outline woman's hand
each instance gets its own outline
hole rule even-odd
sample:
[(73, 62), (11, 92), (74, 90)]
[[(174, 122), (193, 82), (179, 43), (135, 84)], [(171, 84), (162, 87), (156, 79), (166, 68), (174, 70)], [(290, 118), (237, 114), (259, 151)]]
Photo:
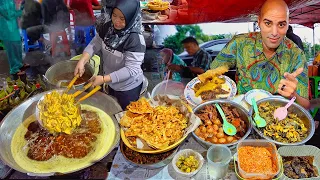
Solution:
[(77, 64), (77, 66), (76, 66), (74, 71), (74, 75), (75, 77), (78, 73), (80, 78), (84, 73), (85, 71), (85, 63), (84, 62), (80, 60)]
[(104, 79), (103, 76), (99, 75), (100, 76), (94, 76), (88, 81), (92, 82), (92, 86), (95, 86), (93, 87), (98, 86), (104, 83)]
[(107, 83), (111, 81), (111, 79), (109, 75), (104, 76), (98, 75), (100, 76), (93, 76), (89, 81), (93, 83), (92, 86), (98, 86), (104, 84), (102, 83)]
[(78, 62), (76, 67), (74, 71), (74, 75), (75, 77), (78, 73), (80, 78), (81, 76), (82, 78), (83, 73), (84, 75), (85, 69), (85, 64), (89, 61), (90, 57), (90, 56), (87, 52), (83, 52), (83, 53), (79, 61)]

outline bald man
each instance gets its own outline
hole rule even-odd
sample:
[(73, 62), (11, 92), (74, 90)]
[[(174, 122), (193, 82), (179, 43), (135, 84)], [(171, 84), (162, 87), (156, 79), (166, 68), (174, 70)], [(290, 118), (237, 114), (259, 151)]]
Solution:
[(220, 52), (210, 66), (213, 69), (223, 65), (227, 65), (231, 68), (236, 66), (239, 80), (237, 83), (238, 93), (243, 94), (253, 89), (262, 89), (268, 91), (273, 94), (279, 94), (287, 98), (291, 98), (295, 95), (297, 99), (296, 101), (305, 108), (309, 108), (308, 93), (307, 61), (304, 53), (297, 45), (287, 38), (285, 36), (288, 28), (289, 18), (289, 12), (287, 4), (281, 0), (268, 0), (262, 6), (258, 21), (259, 26), (261, 31), (245, 34), (236, 35)]

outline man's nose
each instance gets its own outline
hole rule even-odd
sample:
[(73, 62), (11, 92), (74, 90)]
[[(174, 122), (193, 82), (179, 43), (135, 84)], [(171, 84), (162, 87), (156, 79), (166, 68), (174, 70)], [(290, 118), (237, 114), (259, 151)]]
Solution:
[(271, 35), (275, 37), (278, 36), (278, 28), (275, 24), (273, 27), (272, 25), (272, 32), (271, 33), (273, 34)]

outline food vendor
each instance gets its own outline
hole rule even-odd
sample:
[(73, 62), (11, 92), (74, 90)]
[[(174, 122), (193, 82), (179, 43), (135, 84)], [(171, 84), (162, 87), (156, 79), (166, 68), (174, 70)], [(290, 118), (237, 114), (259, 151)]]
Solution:
[(239, 79), (237, 83), (238, 93), (240, 94), (244, 94), (252, 89), (263, 89), (275, 94), (277, 93), (287, 98), (296, 97), (299, 104), (306, 108), (309, 106), (308, 93), (308, 71), (306, 58), (304, 52), (295, 44), (292, 41), (285, 37), (288, 27), (289, 21), (289, 10), (287, 4), (282, 0), (268, 0), (263, 5), (258, 19), (258, 23), (261, 31), (237, 35), (222, 49), (210, 66), (213, 69), (222, 65), (228, 65), (230, 68), (236, 66), (237, 70), (237, 75)]
[(124, 110), (130, 102), (138, 100), (142, 88), (143, 72), (141, 68), (141, 65), (144, 58), (146, 46), (144, 38), (142, 34), (142, 29), (140, 9), (140, 3), (136, 0), (118, 0), (113, 10), (111, 19), (107, 16), (105, 16), (104, 21), (99, 20), (97, 23), (97, 33), (90, 43), (85, 49), (74, 71), (74, 75), (78, 74), (83, 75), (85, 70), (84, 66), (92, 56), (102, 50), (102, 60), (103, 72), (99, 75), (92, 78), (93, 84), (95, 87), (104, 83), (109, 83), (109, 94), (117, 98), (117, 99)]

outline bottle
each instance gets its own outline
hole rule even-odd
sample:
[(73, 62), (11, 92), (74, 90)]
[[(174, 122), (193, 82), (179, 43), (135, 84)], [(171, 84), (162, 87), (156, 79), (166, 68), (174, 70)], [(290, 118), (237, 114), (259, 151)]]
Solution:
[(40, 93), (44, 92), (44, 91), (40, 84), (38, 83), (36, 83), (36, 90), (35, 90), (33, 95), (40, 94)]
[(39, 94), (43, 92), (44, 92), (44, 91), (40, 84), (38, 83), (36, 83), (35, 87), (36, 85), (36, 89), (29, 94), (27, 98), (31, 97), (37, 94)]

